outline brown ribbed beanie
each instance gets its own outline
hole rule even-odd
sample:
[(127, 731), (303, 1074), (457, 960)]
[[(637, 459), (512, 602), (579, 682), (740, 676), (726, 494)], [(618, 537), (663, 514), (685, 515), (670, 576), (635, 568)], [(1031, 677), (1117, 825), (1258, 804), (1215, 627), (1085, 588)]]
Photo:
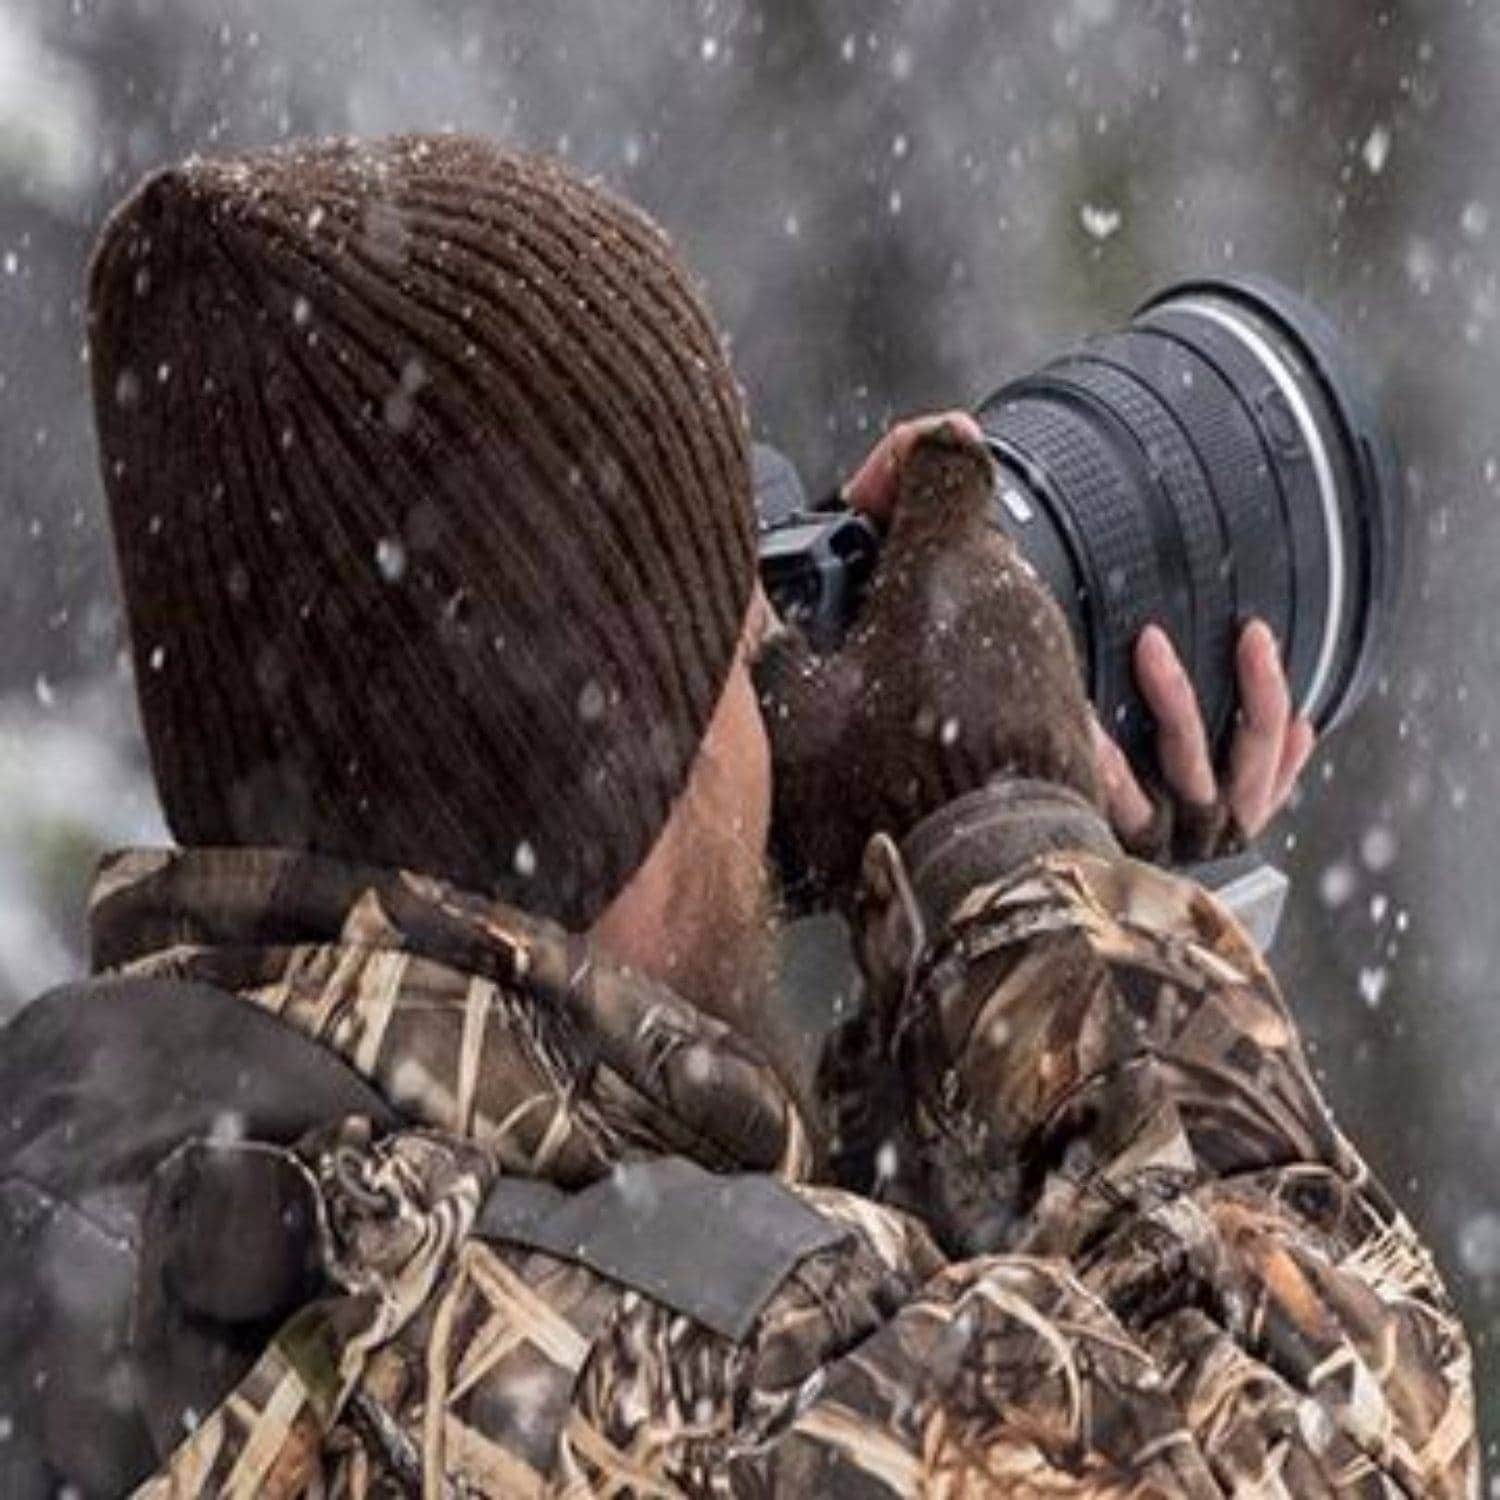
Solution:
[(145, 730), (169, 826), (185, 845), (287, 845), (441, 875), (584, 928), (647, 855), (681, 789), (730, 669), (755, 574), (752, 509), (743, 405), (701, 297), (661, 231), (641, 214), (550, 161), (511, 153), (479, 139), (445, 136), (313, 145), (172, 169), (150, 177), (110, 220), (92, 264), (88, 305), (96, 416)]

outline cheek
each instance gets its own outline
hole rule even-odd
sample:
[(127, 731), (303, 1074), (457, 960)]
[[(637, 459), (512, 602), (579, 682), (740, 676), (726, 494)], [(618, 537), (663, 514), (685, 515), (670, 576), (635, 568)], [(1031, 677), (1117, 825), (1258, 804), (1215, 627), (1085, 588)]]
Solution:
[(730, 717), (725, 766), (731, 781), (730, 793), (739, 833), (759, 853), (763, 852), (768, 838), (772, 790), (770, 745), (750, 675), (742, 663), (737, 662), (727, 686), (725, 706)]
[(754, 835), (757, 850), (764, 852), (769, 840), (772, 803), (772, 763), (769, 741), (757, 703), (752, 697), (752, 706), (755, 716), (755, 752), (756, 760), (751, 805), (754, 821), (751, 831)]

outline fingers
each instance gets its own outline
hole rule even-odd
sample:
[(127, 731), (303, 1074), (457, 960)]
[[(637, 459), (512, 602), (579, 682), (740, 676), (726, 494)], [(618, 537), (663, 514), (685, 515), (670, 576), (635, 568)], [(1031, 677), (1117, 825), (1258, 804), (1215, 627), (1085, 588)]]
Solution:
[(1204, 805), (1213, 803), (1218, 792), (1207, 737), (1193, 685), (1164, 630), (1154, 624), (1143, 629), (1135, 648), (1134, 661), (1137, 684), (1157, 724), (1157, 757), (1162, 776), (1171, 792), (1182, 802)]
[(900, 470), (920, 436), (946, 424), (956, 428), (961, 435), (975, 442), (983, 442), (982, 431), (974, 417), (965, 410), (953, 410), (906, 420), (890, 428), (843, 489), (842, 496), (849, 507), (879, 521), (888, 522), (893, 514), (899, 489)]
[(1311, 750), (1311, 728), (1302, 720), (1293, 725), (1289, 692), (1275, 637), (1263, 621), (1253, 621), (1243, 629), (1237, 645), (1236, 657), (1241, 717), (1230, 750), (1230, 806), (1242, 830), (1251, 838), (1260, 832), (1280, 807)]
[[(1287, 802), (1315, 747), (1316, 735), (1308, 720), (1293, 715), (1287, 680), (1274, 634), (1258, 619), (1245, 626), (1235, 647), (1240, 713), (1229, 755), (1227, 804), (1236, 825), (1248, 839), (1258, 835)], [(1180, 804), (1209, 806), (1218, 792), (1211, 751), (1193, 685), (1164, 630), (1152, 624), (1137, 639), (1134, 662), (1138, 686), (1157, 723), (1157, 761), (1165, 785)], [(1107, 747), (1098, 750), (1099, 769), (1113, 823), (1127, 839), (1146, 823), (1142, 810), (1150, 805), (1118, 747), (1105, 737)]]
[(1274, 786), (1270, 816), (1274, 816), (1286, 805), (1316, 745), (1316, 734), (1309, 720), (1300, 716), (1292, 721), (1288, 731)]
[(1096, 768), (1108, 818), (1122, 840), (1129, 841), (1140, 838), (1151, 824), (1155, 814), (1154, 806), (1135, 776), (1124, 753), (1095, 718), (1092, 723)]

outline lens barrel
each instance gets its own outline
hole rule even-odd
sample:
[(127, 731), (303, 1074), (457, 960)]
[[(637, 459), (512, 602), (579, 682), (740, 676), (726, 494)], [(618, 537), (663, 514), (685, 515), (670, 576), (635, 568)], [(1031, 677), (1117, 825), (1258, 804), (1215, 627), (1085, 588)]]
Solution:
[(1134, 685), (1130, 656), (1140, 629), (1153, 621), (1166, 628), (1193, 679), (1215, 753), (1225, 750), (1236, 713), (1234, 645), (1240, 624), (1256, 615), (1268, 622), (1281, 645), (1293, 702), (1322, 732), (1340, 722), (1359, 702), (1373, 679), (1399, 594), (1404, 498), (1395, 452), (1369, 390), (1331, 323), (1312, 305), (1266, 278), (1240, 277), (1182, 282), (1151, 298), (1123, 331), (1099, 338), (999, 390), (976, 411), (1000, 470), (996, 518), (1055, 593), (1075, 632), (1091, 698), (1103, 721), (1138, 765), (1150, 763), (1153, 725)]

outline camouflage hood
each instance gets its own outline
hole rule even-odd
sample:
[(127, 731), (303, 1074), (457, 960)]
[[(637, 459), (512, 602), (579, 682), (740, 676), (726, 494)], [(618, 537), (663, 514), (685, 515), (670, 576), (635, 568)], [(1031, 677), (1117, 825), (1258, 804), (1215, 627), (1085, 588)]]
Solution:
[(412, 1123), (473, 1140), (504, 1170), (575, 1187), (596, 1179), (621, 1159), (646, 1154), (686, 1154), (712, 1170), (767, 1171), (790, 1177), (806, 1176), (811, 1158), (804, 1123), (769, 1064), (747, 1042), (658, 983), (601, 961), (585, 940), (549, 923), (425, 876), (277, 849), (123, 851), (104, 860), (89, 902), (93, 968), (130, 976), (192, 979), (217, 986), (269, 1012), (345, 1059)]

